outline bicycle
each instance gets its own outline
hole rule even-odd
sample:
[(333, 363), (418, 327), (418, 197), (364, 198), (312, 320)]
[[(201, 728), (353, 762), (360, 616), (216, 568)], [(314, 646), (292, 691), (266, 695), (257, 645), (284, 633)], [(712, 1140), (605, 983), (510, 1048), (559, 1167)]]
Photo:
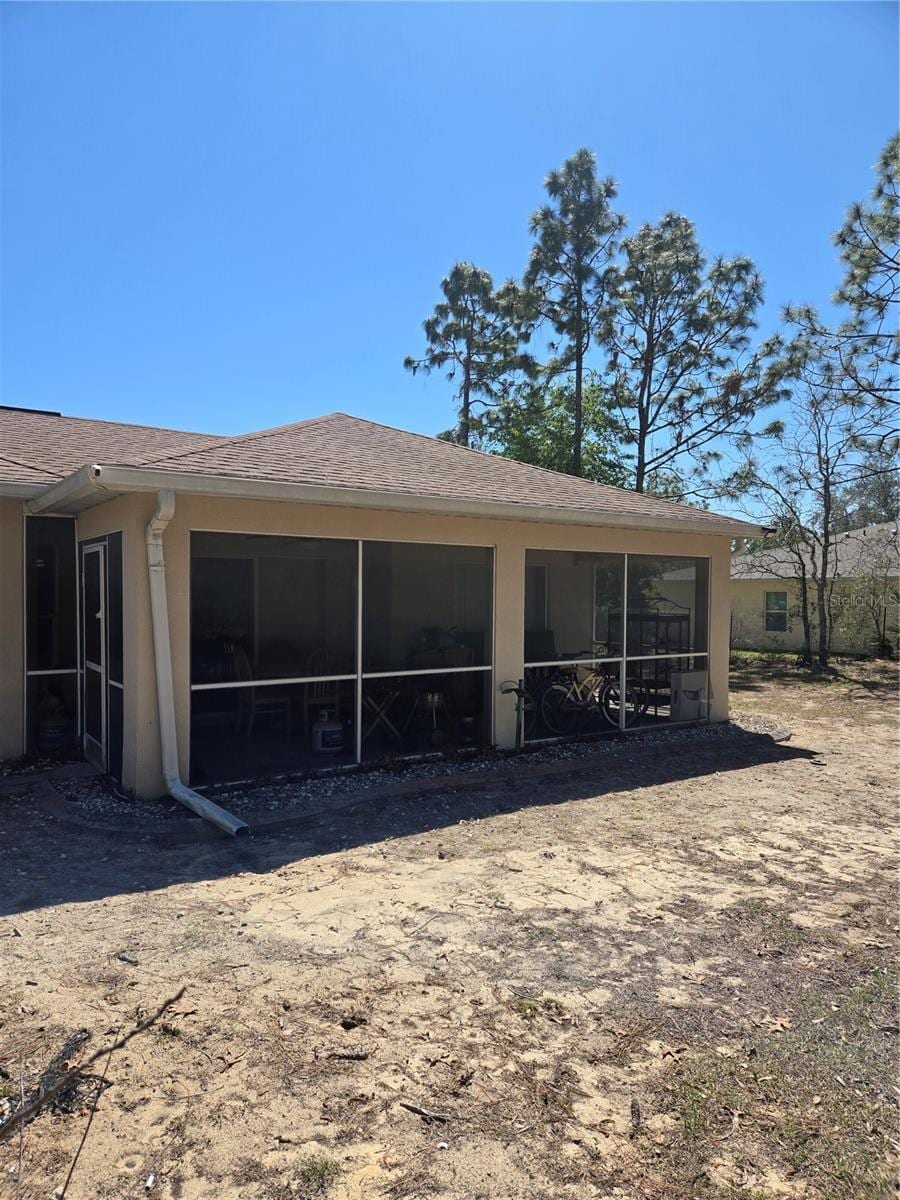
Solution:
[[(619, 672), (607, 664), (599, 664), (595, 666), (562, 668), (553, 677), (544, 691), (540, 701), (540, 712), (544, 723), (551, 733), (561, 736), (571, 736), (580, 732), (599, 718), (618, 729), (623, 705)], [(649, 699), (639, 678), (627, 678), (624, 699), (625, 727), (633, 725), (649, 708)]]

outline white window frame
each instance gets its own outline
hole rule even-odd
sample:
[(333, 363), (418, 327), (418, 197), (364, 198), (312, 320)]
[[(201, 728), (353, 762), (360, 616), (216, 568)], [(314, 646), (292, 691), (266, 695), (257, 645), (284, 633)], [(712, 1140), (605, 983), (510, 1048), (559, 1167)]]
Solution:
[[(769, 633), (785, 633), (789, 631), (788, 613), (789, 599), (787, 589), (766, 589), (764, 593), (764, 632)], [(784, 596), (784, 609), (769, 609), (769, 596)], [(780, 616), (784, 621), (784, 629), (769, 629), (769, 618), (770, 614)]]

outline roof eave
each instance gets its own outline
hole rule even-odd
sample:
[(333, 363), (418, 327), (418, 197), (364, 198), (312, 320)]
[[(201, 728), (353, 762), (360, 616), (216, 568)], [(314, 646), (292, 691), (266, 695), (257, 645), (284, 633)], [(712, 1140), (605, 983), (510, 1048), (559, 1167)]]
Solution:
[(436, 497), (424, 495), (212, 475), (167, 470), (94, 464), (85, 466), (28, 503), (29, 512), (77, 512), (127, 492), (154, 492), (168, 487), (179, 493), (247, 499), (319, 504), (535, 522), (629, 528), (736, 537), (759, 536), (762, 527), (743, 521), (676, 518), (611, 513), (520, 504)]
[(10, 498), (27, 500), (40, 494), (48, 485), (43, 483), (32, 483), (16, 481), (0, 481), (0, 498)]

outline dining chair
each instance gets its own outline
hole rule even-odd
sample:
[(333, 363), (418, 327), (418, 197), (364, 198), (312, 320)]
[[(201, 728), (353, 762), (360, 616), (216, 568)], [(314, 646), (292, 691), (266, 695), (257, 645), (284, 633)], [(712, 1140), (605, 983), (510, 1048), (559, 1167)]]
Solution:
[[(245, 714), (247, 719), (246, 736), (251, 737), (256, 718), (273, 716), (284, 719), (286, 735), (290, 737), (292, 730), (292, 700), (290, 692), (274, 684), (260, 687), (250, 687), (240, 690), (249, 697), (245, 700), (243, 695), (238, 714), (238, 733)], [(237, 678), (241, 682), (248, 683), (253, 681), (253, 674), (248, 656), (243, 647), (235, 644), (232, 649), (232, 657)]]
[[(311, 710), (315, 710), (314, 720), (320, 710), (331, 710), (335, 716), (339, 716), (340, 700), (340, 681), (325, 679), (314, 679), (304, 684), (303, 709), (303, 724), (304, 734), (308, 733), (310, 725), (309, 715)], [(305, 674), (309, 676), (324, 676), (336, 674), (336, 665), (333, 653), (325, 647), (320, 647), (310, 653), (306, 663)]]

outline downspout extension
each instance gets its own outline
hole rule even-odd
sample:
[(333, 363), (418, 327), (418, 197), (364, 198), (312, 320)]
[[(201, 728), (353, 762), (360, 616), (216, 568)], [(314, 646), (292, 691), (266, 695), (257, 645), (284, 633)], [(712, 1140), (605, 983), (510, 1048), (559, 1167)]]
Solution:
[(165, 565), (162, 536), (175, 511), (175, 492), (167, 488), (158, 492), (158, 506), (146, 529), (146, 542), (152, 627), (157, 687), (158, 713), (163, 774), (168, 794), (206, 820), (233, 836), (245, 834), (249, 831), (246, 823), (183, 783), (179, 773), (170, 636), (169, 630)]

